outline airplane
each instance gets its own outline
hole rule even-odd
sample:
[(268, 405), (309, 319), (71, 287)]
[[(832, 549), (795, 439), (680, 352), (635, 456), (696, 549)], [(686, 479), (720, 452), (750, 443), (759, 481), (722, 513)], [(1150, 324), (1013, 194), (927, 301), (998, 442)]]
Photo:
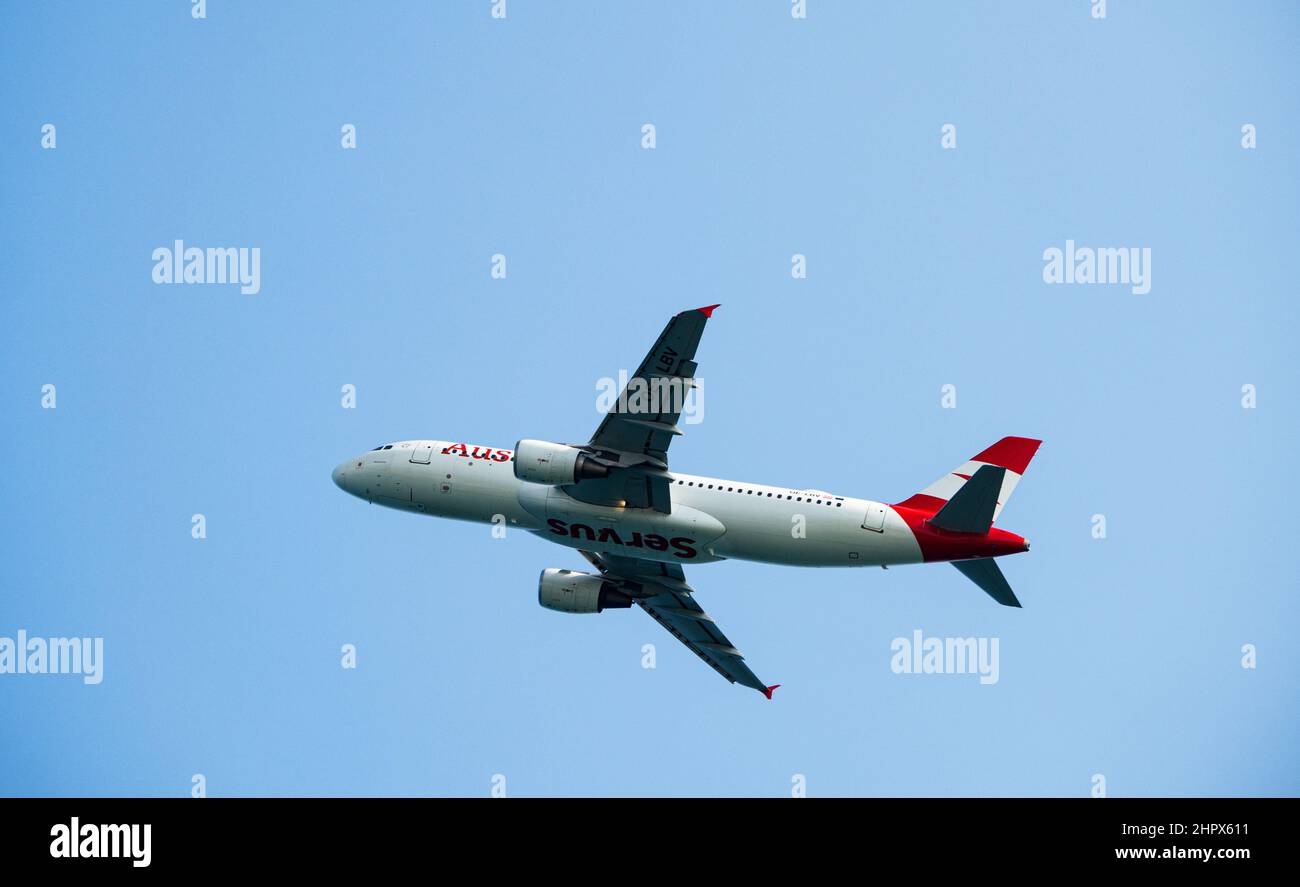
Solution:
[(767, 685), (756, 676), (738, 650), (696, 600), (683, 566), (731, 559), (800, 566), (859, 567), (948, 562), (1002, 606), (1021, 606), (994, 559), (1030, 550), (1025, 538), (993, 526), (1042, 441), (1006, 436), (906, 500), (892, 504), (801, 489), (682, 473), (669, 468), (667, 454), (696, 374), (695, 356), (704, 328), (718, 304), (674, 315), (586, 444), (567, 444), (522, 438), (510, 449), (439, 440), (407, 440), (381, 445), (334, 467), (332, 479), (342, 490), (368, 502), (419, 514), (517, 527), (546, 540), (577, 549), (597, 572), (552, 568), (542, 570), (537, 593), (540, 606), (563, 613), (590, 614), (637, 605), (727, 680), (760, 691), (769, 699), (779, 684)]

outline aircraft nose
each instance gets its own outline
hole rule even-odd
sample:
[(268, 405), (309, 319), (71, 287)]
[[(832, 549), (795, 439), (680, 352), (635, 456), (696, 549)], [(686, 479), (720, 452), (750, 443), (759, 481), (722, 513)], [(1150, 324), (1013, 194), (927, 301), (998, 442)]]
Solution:
[(336, 486), (346, 491), (346, 485), (345, 485), (347, 470), (349, 466), (349, 462), (343, 462), (334, 468), (331, 477)]

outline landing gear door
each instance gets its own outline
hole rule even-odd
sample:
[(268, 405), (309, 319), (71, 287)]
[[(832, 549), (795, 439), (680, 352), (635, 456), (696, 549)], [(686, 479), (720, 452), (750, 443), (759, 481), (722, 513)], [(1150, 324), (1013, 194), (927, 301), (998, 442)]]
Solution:
[(410, 459), (410, 463), (423, 464), (429, 464), (431, 460), (431, 456), (433, 447), (430, 445), (422, 444), (416, 446), (413, 450)]
[(885, 507), (878, 503), (869, 503), (866, 515), (862, 525), (864, 529), (883, 533), (884, 529), (885, 515)]

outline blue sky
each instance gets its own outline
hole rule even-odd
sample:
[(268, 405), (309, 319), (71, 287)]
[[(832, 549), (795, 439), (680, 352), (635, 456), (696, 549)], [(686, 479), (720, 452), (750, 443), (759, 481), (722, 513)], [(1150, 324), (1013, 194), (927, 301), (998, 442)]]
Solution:
[[(0, 473), (0, 635), (103, 636), (104, 682), (88, 687), (74, 676), (0, 675), (0, 794), (186, 794), (201, 773), (211, 794), (486, 794), (501, 773), (511, 795), (668, 794), (788, 796), (799, 773), (810, 795), (1087, 795), (1101, 773), (1110, 796), (1300, 792), (1296, 567), (1287, 512), (1296, 495), (1295, 247), (1300, 226), (1300, 24), (1293, 4), (1110, 3), (1103, 21), (1085, 3), (865, 4), (810, 0), (804, 21), (785, 2), (509, 3), (502, 21), (482, 2), (370, 4), (209, 2), (201, 22), (181, 3), (8, 5), (0, 16), (0, 228), (6, 247), (0, 362), (9, 471)], [(898, 502), (1005, 434), (1046, 440), (999, 524), (1033, 540), (1033, 551), (1002, 564), (1025, 609), (1000, 609), (949, 566), (820, 571), (727, 562), (690, 571), (700, 600), (778, 693), (773, 702), (727, 684), (638, 611), (569, 618), (536, 606), (536, 576), (543, 566), (582, 568), (577, 554), (531, 537), (367, 507), (329, 482), (336, 462), (385, 440), (430, 437), (510, 447), (519, 437), (582, 441), (596, 427), (597, 380), (635, 366), (671, 313), (721, 301), (699, 352), (706, 413), (671, 450), (677, 469)], [(260, 248), (262, 290), (153, 284), (151, 251), (174, 242)], [(999, 638), (1001, 680), (892, 674), (890, 640), (913, 633)], [(1066, 243), (1152, 249), (1152, 290), (1043, 283), (1043, 250)], [(507, 256), (507, 279), (489, 277), (492, 254)], [(339, 667), (344, 643), (357, 645), (358, 668)], [(792, 254), (807, 255), (807, 279), (791, 278)], [(207, 516), (207, 539), (191, 539), (192, 514)], [(340, 148), (343, 124), (357, 126), (357, 149)], [(42, 385), (57, 386), (57, 409), (41, 409)], [(357, 409), (340, 408), (342, 385), (356, 385)], [(41, 149), (42, 124), (56, 125), (57, 148)], [(1256, 646), (1258, 668), (1241, 668), (1243, 644)], [(657, 668), (640, 667), (645, 643), (657, 645)], [(656, 148), (641, 148), (642, 124), (656, 125)], [(945, 123), (957, 126), (956, 149), (939, 144)], [(1256, 126), (1257, 148), (1242, 148), (1242, 125)]]

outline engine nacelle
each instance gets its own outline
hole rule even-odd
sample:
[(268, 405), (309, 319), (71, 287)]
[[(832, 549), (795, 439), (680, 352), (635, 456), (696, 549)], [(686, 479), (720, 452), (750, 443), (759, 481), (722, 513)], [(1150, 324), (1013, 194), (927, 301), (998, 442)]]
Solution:
[(549, 568), (542, 571), (539, 581), (538, 594), (539, 604), (546, 608), (565, 613), (598, 613), (607, 608), (629, 608), (633, 601), (632, 597), (619, 589), (613, 582), (598, 575), (562, 569)]
[(585, 479), (603, 478), (609, 475), (609, 468), (578, 448), (550, 442), (524, 439), (516, 444), (513, 463), (515, 476), (522, 481), (553, 486), (572, 484)]

